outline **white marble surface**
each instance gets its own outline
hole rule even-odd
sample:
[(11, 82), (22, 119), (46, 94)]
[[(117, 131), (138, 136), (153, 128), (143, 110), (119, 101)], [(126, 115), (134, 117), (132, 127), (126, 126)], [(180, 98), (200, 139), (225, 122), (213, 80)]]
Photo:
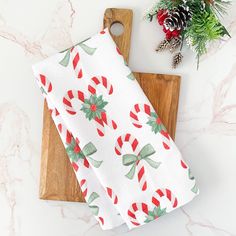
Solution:
[[(102, 0), (98, 1), (86, 0), (52, 0), (48, 1), (24, 0), (19, 1), (7, 0), (0, 0), (0, 181), (0, 236), (47, 236), (55, 235), (59, 236), (102, 235), (155, 235), (168, 236), (172, 235), (191, 236), (221, 236), (236, 235), (236, 147), (236, 32), (236, 3), (223, 21), (231, 33), (232, 39), (219, 42), (211, 47), (208, 55), (202, 59), (200, 69), (196, 71), (196, 64), (193, 63), (194, 55), (187, 49), (184, 64), (174, 72), (170, 68), (170, 54), (157, 55), (154, 51), (157, 43), (163, 36), (160, 28), (156, 27), (155, 23), (150, 24), (142, 21), (142, 15), (146, 8), (152, 4), (152, 0), (132, 0), (128, 1)], [(39, 175), (43, 101), (39, 90), (33, 78), (31, 67), (32, 63), (40, 60), (81, 40), (97, 31), (101, 28), (103, 13), (106, 7), (134, 8), (134, 20), (130, 61), (130, 67), (135, 71), (166, 73), (176, 73), (182, 75), (182, 79), (176, 141), (196, 177), (201, 193), (194, 201), (155, 222), (130, 232), (123, 228), (111, 231), (102, 231), (94, 219), (86, 205), (78, 203), (43, 201), (38, 199)]]

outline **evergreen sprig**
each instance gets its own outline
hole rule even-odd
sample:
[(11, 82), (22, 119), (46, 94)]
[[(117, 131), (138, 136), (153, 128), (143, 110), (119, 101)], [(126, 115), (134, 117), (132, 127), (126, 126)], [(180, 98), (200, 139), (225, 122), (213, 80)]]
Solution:
[(210, 5), (211, 8), (213, 12), (217, 15), (222, 17), (225, 14), (227, 14), (227, 10), (230, 5), (231, 5), (231, 1), (213, 0), (215, 1), (211, 4)]
[[(158, 23), (162, 26), (166, 36), (165, 40), (171, 41), (173, 38), (177, 38), (181, 36), (182, 43), (180, 49), (182, 51), (183, 41), (187, 41), (187, 44), (195, 51), (197, 55), (198, 63), (199, 65), (199, 59), (203, 54), (207, 53), (207, 48), (209, 43), (213, 41), (218, 40), (225, 35), (231, 36), (229, 33), (220, 21), (219, 16), (223, 16), (226, 12), (227, 8), (230, 6), (231, 2), (230, 0), (160, 0), (147, 12), (145, 18), (151, 22), (153, 18), (156, 14), (157, 16)], [(190, 14), (190, 17), (185, 17)], [(182, 55), (181, 52), (179, 52), (179, 55)]]
[(210, 11), (205, 11), (207, 10), (201, 12), (197, 12), (199, 13), (193, 15), (192, 19), (189, 25), (186, 29), (184, 33), (185, 33), (185, 38), (191, 42), (191, 47), (193, 47), (197, 54), (198, 62), (200, 57), (201, 56), (207, 52), (207, 44), (211, 41), (219, 39), (225, 34), (225, 30), (224, 26), (220, 23), (215, 15)]

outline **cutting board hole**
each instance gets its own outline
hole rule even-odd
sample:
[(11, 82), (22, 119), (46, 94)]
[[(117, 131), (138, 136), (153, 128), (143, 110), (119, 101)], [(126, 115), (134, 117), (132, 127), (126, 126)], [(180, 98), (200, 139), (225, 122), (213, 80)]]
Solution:
[(115, 22), (110, 26), (110, 30), (111, 34), (113, 34), (115, 36), (121, 36), (124, 32), (124, 27), (122, 23), (120, 22)]

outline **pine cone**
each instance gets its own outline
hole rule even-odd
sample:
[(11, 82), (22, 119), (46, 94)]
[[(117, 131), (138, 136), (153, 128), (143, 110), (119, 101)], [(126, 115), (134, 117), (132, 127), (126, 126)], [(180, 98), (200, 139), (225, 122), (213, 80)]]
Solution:
[(170, 45), (169, 49), (172, 54), (175, 50), (179, 48), (182, 42), (182, 39), (180, 37), (176, 37), (174, 38), (170, 41)]
[(169, 41), (165, 39), (166, 40), (161, 41), (159, 45), (157, 46), (156, 51), (156, 52), (160, 52), (163, 51), (167, 49), (169, 49), (170, 45), (170, 42)]
[(183, 56), (180, 51), (179, 53), (175, 54), (173, 58), (172, 65), (172, 66), (175, 70), (176, 68), (182, 61)]
[(189, 8), (188, 6), (180, 5), (174, 10), (170, 12), (168, 17), (165, 19), (164, 24), (165, 27), (168, 31), (168, 29), (171, 31), (178, 29), (176, 30), (182, 30), (186, 28), (187, 26), (187, 22), (191, 19), (192, 13)]

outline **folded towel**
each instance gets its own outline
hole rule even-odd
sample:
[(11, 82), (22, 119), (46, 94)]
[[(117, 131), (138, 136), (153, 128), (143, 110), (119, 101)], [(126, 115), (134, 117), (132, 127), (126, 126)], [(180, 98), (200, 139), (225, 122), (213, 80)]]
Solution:
[(51, 114), (66, 150), (87, 203), (103, 229), (110, 229), (125, 223), (130, 229), (149, 222), (185, 204), (194, 198), (199, 192), (189, 168), (183, 160), (181, 154), (166, 130), (151, 104), (143, 92), (109, 33), (107, 29), (63, 52), (57, 54), (33, 66), (34, 74), (50, 109)]

